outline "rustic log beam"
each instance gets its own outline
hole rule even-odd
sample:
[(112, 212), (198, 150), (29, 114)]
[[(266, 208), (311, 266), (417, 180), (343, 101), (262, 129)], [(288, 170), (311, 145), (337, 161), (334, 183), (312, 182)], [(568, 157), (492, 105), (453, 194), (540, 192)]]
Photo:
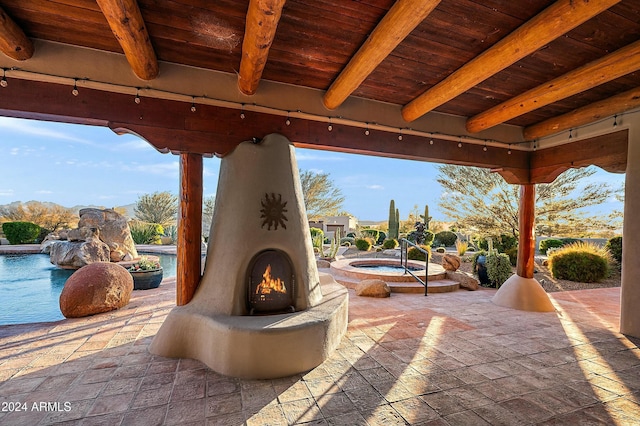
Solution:
[(562, 172), (571, 168), (585, 167), (591, 165), (595, 165), (607, 171), (614, 173), (624, 173), (627, 167), (627, 159), (629, 132), (627, 129), (619, 131), (549, 148), (541, 149), (531, 153), (531, 166), (530, 183), (550, 183)]
[(525, 278), (534, 278), (534, 269), (535, 239), (534, 235), (535, 213), (535, 184), (526, 184), (521, 186), (520, 191), (519, 214), (519, 239), (516, 272), (518, 276)]
[(582, 92), (640, 69), (640, 41), (637, 41), (610, 54), (587, 64), (548, 82), (525, 92), (469, 119), (466, 125), (468, 131), (474, 133), (484, 130), (534, 110)]
[(158, 75), (159, 71), (159, 67), (156, 55), (150, 40), (146, 27), (136, 0), (96, 0), (112, 31), (119, 43), (133, 71), (137, 77), (143, 80), (154, 80)]
[(640, 86), (625, 92), (603, 100), (582, 107), (560, 116), (551, 118), (527, 127), (523, 131), (525, 139), (535, 139), (554, 134), (593, 122), (600, 120), (604, 118), (640, 107)]
[(203, 182), (203, 159), (201, 154), (182, 153), (180, 157), (180, 199), (178, 223), (176, 288), (176, 302), (179, 306), (188, 304), (193, 297), (201, 278), (201, 245)]
[(33, 56), (34, 50), (33, 44), (18, 25), (8, 16), (4, 10), (0, 6), (0, 51), (14, 60), (23, 61), (29, 59)]
[(323, 98), (324, 105), (329, 109), (334, 109), (341, 105), (344, 101), (367, 77), (431, 12), (440, 2), (440, 0), (397, 0), (355, 55), (351, 59), (345, 68), (331, 85)]
[(246, 95), (254, 95), (257, 89), (268, 57), (269, 51), (276, 33), (277, 26), (286, 0), (251, 0), (248, 8), (244, 38), (242, 48), (242, 56), (238, 78), (238, 86), (241, 92)]
[(619, 2), (621, 0), (559, 0), (537, 15), (481, 54), (460, 68), (444, 80), (437, 84), (403, 107), (402, 112), (403, 118), (407, 121), (412, 121), (463, 93), (469, 89), (537, 50), (557, 38)]

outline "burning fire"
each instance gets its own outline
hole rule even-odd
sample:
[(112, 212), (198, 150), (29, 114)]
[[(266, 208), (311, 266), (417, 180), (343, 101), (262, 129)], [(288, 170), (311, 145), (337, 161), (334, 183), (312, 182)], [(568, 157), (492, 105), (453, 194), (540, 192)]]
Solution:
[(256, 290), (256, 294), (269, 294), (273, 292), (283, 293), (287, 293), (284, 281), (279, 278), (273, 279), (271, 276), (271, 265), (269, 264), (263, 274), (263, 279), (257, 287)]

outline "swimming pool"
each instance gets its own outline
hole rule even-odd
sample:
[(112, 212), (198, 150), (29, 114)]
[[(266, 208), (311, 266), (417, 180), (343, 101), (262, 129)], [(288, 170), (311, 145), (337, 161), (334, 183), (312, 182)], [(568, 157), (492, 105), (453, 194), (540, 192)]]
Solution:
[[(51, 264), (47, 254), (13, 254), (9, 255), (0, 255), (0, 325), (56, 321), (64, 318), (59, 308), (59, 297), (65, 282), (74, 271), (61, 269)], [(153, 255), (158, 256), (164, 271), (163, 277), (171, 277), (176, 275), (176, 269), (177, 257), (170, 255)]]

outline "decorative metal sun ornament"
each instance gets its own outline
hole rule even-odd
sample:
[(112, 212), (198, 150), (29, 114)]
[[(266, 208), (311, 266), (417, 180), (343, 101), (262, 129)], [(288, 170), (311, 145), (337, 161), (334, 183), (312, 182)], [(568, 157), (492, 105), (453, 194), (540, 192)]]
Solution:
[(265, 198), (261, 201), (262, 209), (260, 210), (263, 221), (261, 226), (262, 228), (267, 225), (269, 231), (273, 225), (275, 230), (277, 230), (279, 225), (284, 229), (286, 229), (285, 221), (289, 221), (288, 220), (284, 213), (288, 211), (286, 208), (287, 202), (283, 202), (281, 194), (278, 194), (276, 199), (276, 194), (271, 193), (271, 197), (268, 193), (265, 193)]

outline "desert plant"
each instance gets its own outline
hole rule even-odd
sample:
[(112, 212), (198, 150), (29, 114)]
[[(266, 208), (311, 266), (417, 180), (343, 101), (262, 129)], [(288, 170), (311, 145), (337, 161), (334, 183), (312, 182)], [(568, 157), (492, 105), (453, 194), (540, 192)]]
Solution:
[(438, 246), (442, 245), (446, 247), (453, 246), (457, 240), (457, 236), (454, 232), (448, 231), (441, 231), (435, 235), (434, 244)]
[(436, 250), (437, 253), (442, 253), (440, 254), (446, 253), (446, 248), (444, 247), (437, 247)]
[(425, 225), (425, 229), (428, 230), (429, 230), (430, 224), (430, 222), (432, 218), (433, 217), (429, 216), (429, 206), (425, 204), (425, 208), (423, 217)]
[(152, 194), (144, 194), (136, 201), (134, 209), (135, 217), (138, 221), (148, 223), (157, 223), (163, 226), (175, 223), (178, 211), (178, 196), (174, 195), (167, 191), (162, 192), (155, 192)]
[(311, 227), (310, 230), (310, 232), (312, 239), (318, 235), (320, 235), (324, 240), (324, 231), (321, 229), (313, 227)]
[(395, 249), (399, 244), (397, 240), (393, 238), (389, 238), (384, 241), (382, 247), (384, 249)]
[[(502, 253), (506, 253), (510, 249), (517, 247), (518, 241), (516, 237), (511, 234), (502, 234), (500, 235), (494, 235), (490, 236), (494, 249)], [(477, 239), (476, 243), (477, 243), (479, 248), (485, 250), (489, 250), (489, 246), (487, 238), (482, 237)]]
[(558, 248), (563, 246), (565, 244), (559, 239), (548, 239), (540, 241), (539, 246), (539, 250), (542, 254), (546, 255), (548, 250), (551, 248)]
[(148, 223), (134, 220), (134, 221), (129, 222), (129, 226), (132, 238), (136, 244), (159, 244), (160, 238), (164, 233), (163, 225), (152, 223)]
[(592, 243), (578, 242), (573, 244), (559, 248), (549, 255), (549, 265), (554, 278), (586, 283), (597, 282), (607, 277), (609, 273), (609, 265), (612, 259), (610, 254), (606, 248), (599, 247)]
[(362, 251), (368, 251), (370, 250), (372, 246), (371, 242), (367, 239), (363, 238), (359, 238), (355, 240), (355, 244), (358, 249)]
[(398, 239), (398, 229), (396, 219), (396, 214), (395, 201), (392, 199), (390, 202), (389, 210), (388, 227), (388, 237), (392, 239)]
[(35, 243), (41, 232), (41, 227), (35, 223), (27, 222), (6, 222), (2, 224), (2, 230), (10, 244), (14, 245), (19, 244)]
[(431, 247), (427, 245), (420, 245), (419, 247), (427, 252), (427, 256), (426, 254), (414, 246), (410, 247), (407, 252), (407, 259), (412, 260), (425, 261), (428, 254), (429, 260), (431, 257)]
[(372, 238), (375, 244), (377, 241), (379, 237), (379, 231), (375, 229), (367, 228), (365, 228), (360, 230), (361, 237), (366, 238)]
[(465, 254), (468, 248), (469, 244), (469, 243), (465, 241), (465, 242), (459, 240), (455, 240), (455, 245), (458, 255), (461, 256)]
[(517, 262), (518, 249), (516, 246), (505, 251), (505, 253), (509, 258), (510, 262), (512, 266), (516, 266)]
[(512, 274), (512, 269), (510, 259), (506, 254), (493, 252), (487, 255), (486, 266), (489, 279), (498, 289)]
[(340, 230), (337, 228), (333, 237), (330, 241), (330, 247), (326, 252), (321, 244), (320, 249), (320, 257), (330, 260), (334, 260), (340, 246), (339, 242), (341, 241), (340, 234)]
[(622, 261), (622, 236), (617, 236), (609, 239), (605, 247), (610, 253), (613, 258), (619, 263), (623, 262)]
[(172, 245), (177, 243), (177, 226), (173, 225), (168, 225), (170, 226), (164, 227), (164, 236), (169, 238)]
[(340, 239), (340, 245), (342, 246), (346, 246), (348, 243), (348, 246), (354, 245), (355, 243), (355, 238), (349, 237), (344, 237)]

